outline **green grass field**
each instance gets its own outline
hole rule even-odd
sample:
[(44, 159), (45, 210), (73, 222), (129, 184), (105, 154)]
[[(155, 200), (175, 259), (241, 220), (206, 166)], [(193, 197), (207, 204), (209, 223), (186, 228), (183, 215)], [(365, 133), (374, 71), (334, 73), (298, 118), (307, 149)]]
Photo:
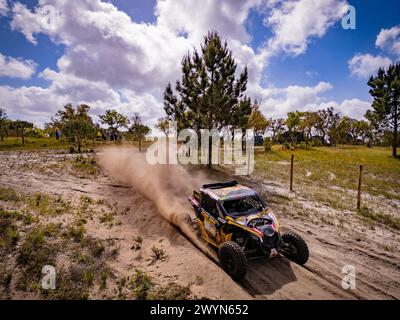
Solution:
[(389, 148), (378, 147), (370, 148), (359, 146), (318, 147), (308, 150), (299, 149), (293, 151), (285, 150), (279, 145), (275, 145), (270, 153), (266, 153), (261, 149), (257, 149), (255, 157), (255, 168), (254, 175), (266, 181), (274, 181), (289, 186), (290, 174), (290, 163), (291, 155), (294, 154), (294, 190), (302, 192), (311, 198), (340, 209), (354, 209), (355, 199), (352, 191), (356, 191), (358, 186), (359, 166), (363, 164), (362, 191), (373, 196), (379, 196), (389, 200), (400, 200), (400, 159), (391, 157), (391, 152)]
[[(400, 199), (400, 159), (392, 158), (390, 148), (377, 147), (369, 148), (362, 146), (314, 147), (309, 150), (299, 149), (293, 151), (285, 150), (279, 145), (274, 145), (271, 152), (265, 153), (262, 147), (256, 147), (254, 177), (265, 182), (273, 182), (289, 187), (290, 167), (291, 154), (294, 154), (294, 190), (313, 201), (324, 203), (336, 209), (354, 209), (356, 199), (354, 195), (358, 187), (359, 166), (363, 164), (362, 187), (363, 195), (374, 197), (375, 203), (379, 197), (387, 202), (393, 200), (390, 206), (397, 206)], [(11, 137), (0, 143), (0, 151), (18, 150), (69, 149), (71, 145), (68, 141), (51, 138), (27, 138), (24, 146), (19, 138)], [(88, 149), (116, 143), (98, 141), (94, 145), (92, 141), (83, 148)], [(138, 147), (138, 142), (125, 141), (121, 144)], [(151, 142), (144, 140), (142, 146), (145, 151)], [(365, 199), (369, 201), (363, 201), (363, 205), (369, 204), (370, 199)]]
[(33, 138), (29, 137), (25, 138), (25, 144), (22, 144), (21, 138), (13, 137), (4, 138), (4, 141), (0, 141), (0, 151), (21, 150), (49, 149), (66, 149), (70, 147), (70, 143), (64, 140), (57, 140), (54, 138)]
[[(48, 138), (35, 138), (29, 137), (25, 138), (25, 144), (22, 144), (21, 138), (13, 137), (8, 137), (3, 139), (5, 140), (0, 142), (0, 151), (25, 150), (55, 149), (69, 149), (72, 144), (65, 139), (56, 140), (54, 137)], [(83, 149), (92, 149), (97, 146), (105, 145), (110, 144), (115, 144), (118, 142), (114, 142), (108, 141), (107, 142), (101, 141), (96, 141), (93, 143), (92, 141), (88, 141), (83, 147)], [(139, 143), (136, 141), (124, 141), (123, 144), (133, 145), (137, 148)], [(143, 141), (142, 145), (143, 151), (153, 142), (149, 141)]]

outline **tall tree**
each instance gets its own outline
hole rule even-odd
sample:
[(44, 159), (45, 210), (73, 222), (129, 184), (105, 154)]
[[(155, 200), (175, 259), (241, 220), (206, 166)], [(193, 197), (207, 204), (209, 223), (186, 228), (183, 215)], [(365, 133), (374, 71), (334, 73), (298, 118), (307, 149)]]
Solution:
[[(173, 93), (172, 86), (168, 84), (164, 93), (164, 108), (167, 115), (171, 120), (177, 121), (179, 129), (183, 127), (192, 128), (198, 133), (200, 129), (220, 129), (237, 125), (238, 117), (242, 117), (245, 110), (249, 115), (251, 111), (250, 101), (245, 95), (248, 76), (246, 67), (236, 80), (236, 74), (237, 66), (231, 52), (227, 47), (226, 41), (222, 42), (220, 36), (215, 32), (209, 32), (204, 38), (200, 53), (195, 49), (193, 54), (187, 54), (182, 61), (182, 78), (177, 82), (175, 87), (177, 95)], [(210, 142), (208, 156), (208, 166), (211, 167), (212, 159), (212, 147)]]
[(321, 138), (323, 144), (327, 144), (329, 139), (329, 143), (334, 144), (335, 129), (340, 119), (340, 114), (336, 112), (333, 107), (329, 107), (325, 109), (318, 110), (315, 116), (314, 127), (318, 134)]
[(346, 144), (351, 143), (356, 144), (358, 139), (357, 135), (353, 136), (354, 133), (352, 129), (356, 120), (352, 119), (348, 117), (342, 117), (338, 122), (336, 127), (332, 135), (334, 135), (333, 140), (335, 143), (342, 144)]
[(253, 107), (248, 121), (248, 127), (250, 128), (254, 128), (254, 131), (255, 135), (263, 135), (267, 129), (270, 124), (269, 120), (264, 116), (259, 107), (257, 102), (256, 101)]
[(139, 144), (139, 151), (141, 151), (142, 147), (142, 141), (146, 135), (148, 135), (151, 131), (150, 127), (146, 125), (144, 125), (140, 116), (139, 113), (135, 113), (135, 114), (131, 122), (131, 127), (129, 128), (129, 132), (133, 135), (135, 140), (138, 140)]
[(110, 110), (106, 110), (104, 114), (100, 115), (99, 114), (100, 121), (102, 124), (106, 124), (113, 133), (117, 134), (120, 128), (128, 126), (129, 122), (128, 118), (124, 115), (113, 109), (108, 109)]
[(168, 139), (169, 129), (169, 121), (167, 117), (163, 117), (165, 118), (159, 118), (155, 127), (165, 134), (165, 135)]
[(336, 112), (335, 112), (333, 108), (329, 108), (327, 109), (328, 117), (328, 132), (329, 140), (330, 144), (335, 146), (339, 141), (340, 133), (341, 128), (339, 126), (341, 118), (341, 117), (340, 113)]
[(272, 142), (276, 142), (279, 135), (283, 133), (285, 129), (285, 119), (281, 118), (275, 119), (270, 118), (269, 121), (270, 122), (269, 131), (271, 132), (271, 136)]
[(63, 133), (76, 145), (79, 153), (80, 153), (85, 140), (94, 138), (96, 134), (96, 130), (94, 126), (90, 123), (81, 118), (78, 118), (67, 121), (63, 129)]
[(368, 82), (368, 86), (371, 88), (369, 92), (374, 99), (372, 106), (372, 111), (365, 116), (368, 118), (372, 118), (382, 127), (392, 132), (393, 136), (392, 141), (392, 153), (393, 157), (397, 157), (398, 133), (398, 127), (400, 119), (400, 61), (398, 63), (391, 65), (386, 69), (380, 68), (375, 76), (371, 76)]
[(4, 141), (4, 137), (6, 133), (8, 126), (9, 121), (8, 120), (7, 114), (5, 109), (1, 108), (0, 109), (0, 135), (1, 141)]
[(51, 123), (47, 125), (57, 129), (62, 130), (63, 134), (77, 147), (79, 154), (81, 151), (82, 145), (84, 144), (85, 140), (92, 139), (96, 136), (96, 129), (94, 126), (92, 118), (89, 114), (90, 106), (84, 104), (80, 104), (75, 108), (70, 104), (65, 105), (63, 110), (59, 110), (56, 114), (55, 118), (52, 118)]
[(32, 129), (33, 127), (33, 123), (26, 121), (17, 120), (12, 122), (11, 123), (11, 127), (17, 134), (17, 136), (20, 136), (22, 141), (22, 144), (25, 144), (25, 137), (27, 130)]
[(289, 131), (290, 136), (291, 140), (291, 147), (293, 150), (295, 141), (294, 141), (296, 133), (300, 130), (300, 126), (301, 122), (302, 112), (298, 111), (293, 111), (295, 112), (290, 112), (287, 114), (287, 118), (285, 122), (286, 125)]
[(360, 120), (353, 123), (353, 126), (357, 135), (358, 139), (361, 139), (363, 143), (367, 145), (367, 146), (371, 146), (371, 144), (373, 137), (373, 129), (370, 123), (364, 120)]
[(312, 135), (313, 132), (319, 119), (318, 114), (315, 112), (306, 111), (301, 113), (301, 121), (299, 126), (301, 131), (302, 131), (304, 139), (308, 145), (311, 139)]

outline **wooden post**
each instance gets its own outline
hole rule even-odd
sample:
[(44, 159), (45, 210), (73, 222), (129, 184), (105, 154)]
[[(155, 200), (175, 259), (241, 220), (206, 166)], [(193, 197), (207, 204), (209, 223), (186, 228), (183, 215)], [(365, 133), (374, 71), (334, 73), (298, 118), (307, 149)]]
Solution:
[(360, 165), (359, 174), (358, 186), (357, 203), (357, 210), (360, 210), (361, 206), (361, 191), (362, 179), (362, 175), (363, 165)]
[(290, 191), (293, 191), (293, 175), (294, 159), (294, 154), (292, 154), (291, 157), (291, 163), (290, 178)]

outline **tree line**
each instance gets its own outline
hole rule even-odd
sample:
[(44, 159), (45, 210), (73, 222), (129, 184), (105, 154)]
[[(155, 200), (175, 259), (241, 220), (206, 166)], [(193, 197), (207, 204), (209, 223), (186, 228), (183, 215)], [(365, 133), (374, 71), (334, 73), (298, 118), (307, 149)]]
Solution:
[[(164, 91), (163, 104), (166, 116), (159, 119), (155, 127), (168, 136), (170, 121), (176, 121), (178, 129), (189, 128), (195, 131), (200, 138), (200, 129), (222, 129), (233, 134), (235, 129), (241, 129), (244, 137), (245, 128), (254, 128), (255, 136), (266, 136), (265, 140), (266, 144), (279, 143), (290, 149), (320, 145), (333, 146), (340, 144), (354, 144), (372, 146), (392, 146), (392, 155), (396, 157), (399, 143), (398, 128), (400, 117), (400, 63), (394, 64), (385, 69), (381, 68), (376, 75), (372, 75), (368, 82), (370, 93), (373, 98), (372, 109), (368, 110), (361, 121), (342, 115), (331, 106), (315, 111), (290, 111), (285, 118), (267, 118), (260, 110), (261, 101), (253, 100), (246, 95), (248, 72), (246, 67), (239, 72), (234, 58), (225, 41), (221, 39), (217, 32), (211, 31), (205, 37), (199, 49), (194, 48), (193, 52), (185, 55), (181, 62), (181, 78), (175, 82), (174, 86), (168, 83)], [(107, 133), (118, 140), (121, 136), (120, 128), (128, 131), (124, 134), (138, 140), (140, 145), (143, 138), (151, 132), (151, 128), (143, 123), (139, 113), (131, 119), (113, 109), (108, 110), (99, 116), (99, 123), (95, 123), (89, 114), (90, 106), (83, 104), (74, 107), (69, 103), (53, 117), (45, 127), (46, 131), (60, 132), (74, 142), (80, 150), (84, 140), (100, 137), (104, 138), (104, 130), (101, 125), (108, 126)], [(5, 110), (0, 108), (0, 136), (3, 141), (4, 136), (13, 134), (21, 137), (23, 144), (25, 136), (37, 130), (32, 123), (25, 121), (12, 121), (8, 119)], [(212, 163), (211, 142), (209, 148), (209, 164)]]
[[(268, 119), (261, 113), (258, 101), (253, 101), (245, 95), (248, 77), (247, 67), (239, 74), (236, 69), (237, 65), (231, 52), (227, 47), (227, 41), (223, 42), (218, 34), (213, 31), (206, 35), (199, 51), (195, 48), (192, 54), (189, 53), (182, 58), (182, 74), (181, 79), (176, 81), (175, 88), (169, 83), (164, 92), (164, 108), (167, 120), (175, 120), (180, 128), (191, 128), (197, 131), (201, 128), (211, 128), (232, 130), (239, 128), (254, 128), (255, 134), (260, 135), (268, 134), (267, 143), (283, 143), (293, 149), (299, 146), (350, 144), (358, 144), (392, 146), (392, 154), (396, 158), (399, 141), (397, 133), (400, 116), (399, 108), (400, 98), (400, 63), (394, 64), (385, 69), (381, 68), (376, 75), (370, 77), (368, 84), (370, 88), (370, 93), (373, 98), (372, 109), (367, 111), (362, 121), (343, 116), (332, 107), (328, 107), (317, 111), (297, 111), (289, 112), (286, 118)], [(166, 120), (158, 122), (164, 129)], [(211, 164), (211, 150), (208, 157)]]
[[(151, 128), (144, 124), (139, 114), (136, 112), (131, 120), (126, 116), (113, 109), (106, 110), (104, 114), (99, 115), (99, 122), (95, 123), (89, 112), (91, 107), (85, 104), (81, 104), (75, 107), (71, 104), (67, 104), (52, 117), (50, 122), (46, 123), (43, 130), (35, 127), (33, 123), (27, 121), (15, 120), (15, 121), (8, 119), (6, 109), (0, 108), (0, 136), (2, 142), (6, 136), (15, 136), (20, 137), (23, 145), (25, 142), (25, 137), (41, 137), (53, 135), (58, 139), (64, 136), (76, 147), (78, 152), (81, 152), (82, 146), (89, 140), (120, 140), (122, 137), (121, 129), (127, 129), (124, 133), (125, 138), (131, 138), (138, 141), (141, 149), (141, 143), (145, 136), (151, 133)], [(102, 128), (101, 124), (107, 126), (107, 129)]]

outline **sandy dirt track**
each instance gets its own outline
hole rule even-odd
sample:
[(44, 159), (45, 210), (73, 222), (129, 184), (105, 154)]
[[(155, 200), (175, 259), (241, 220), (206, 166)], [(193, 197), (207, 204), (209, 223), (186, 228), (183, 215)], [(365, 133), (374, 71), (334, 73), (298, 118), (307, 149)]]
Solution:
[[(300, 213), (305, 210), (312, 215), (320, 215), (331, 209), (298, 198), (288, 203), (280, 200), (282, 196), (294, 198), (282, 186), (267, 184), (245, 178), (242, 182), (256, 189), (264, 195), (285, 228), (295, 231), (304, 237), (310, 248), (310, 260), (303, 268), (283, 258), (252, 260), (246, 277), (240, 284), (231, 280), (213, 260), (213, 252), (193, 236), (185, 224), (185, 215), (191, 212), (187, 199), (193, 189), (208, 181), (232, 179), (222, 172), (203, 173), (203, 171), (172, 167), (148, 167), (140, 156), (130, 150), (107, 149), (98, 155), (104, 172), (95, 177), (80, 177), (61, 170), (55, 170), (46, 165), (65, 161), (65, 155), (57, 155), (53, 152), (0, 152), (0, 185), (27, 192), (41, 192), (61, 196), (74, 200), (84, 195), (97, 199), (107, 199), (117, 205), (121, 224), (103, 233), (94, 225), (88, 227), (88, 232), (99, 238), (113, 238), (120, 246), (120, 255), (110, 264), (118, 275), (128, 274), (135, 268), (141, 268), (154, 276), (163, 284), (173, 280), (185, 285), (190, 284), (193, 298), (228, 299), (400, 299), (400, 250), (383, 250), (389, 243), (392, 248), (398, 248), (400, 233), (381, 225), (371, 230), (365, 227), (357, 217), (348, 213), (333, 212), (345, 216), (346, 224), (331, 224), (317, 223)], [(341, 288), (342, 267), (347, 264), (354, 265), (357, 273), (357, 289), (345, 290)], [(145, 258), (153, 244), (159, 244), (168, 253), (168, 259), (162, 263), (152, 264)], [(140, 234), (143, 238), (143, 245), (139, 253), (133, 252), (130, 247), (131, 236)], [(34, 164), (28, 170), (20, 170), (28, 163)], [(138, 259), (137, 255), (143, 255), (144, 259)], [(128, 208), (127, 214), (121, 214)]]

